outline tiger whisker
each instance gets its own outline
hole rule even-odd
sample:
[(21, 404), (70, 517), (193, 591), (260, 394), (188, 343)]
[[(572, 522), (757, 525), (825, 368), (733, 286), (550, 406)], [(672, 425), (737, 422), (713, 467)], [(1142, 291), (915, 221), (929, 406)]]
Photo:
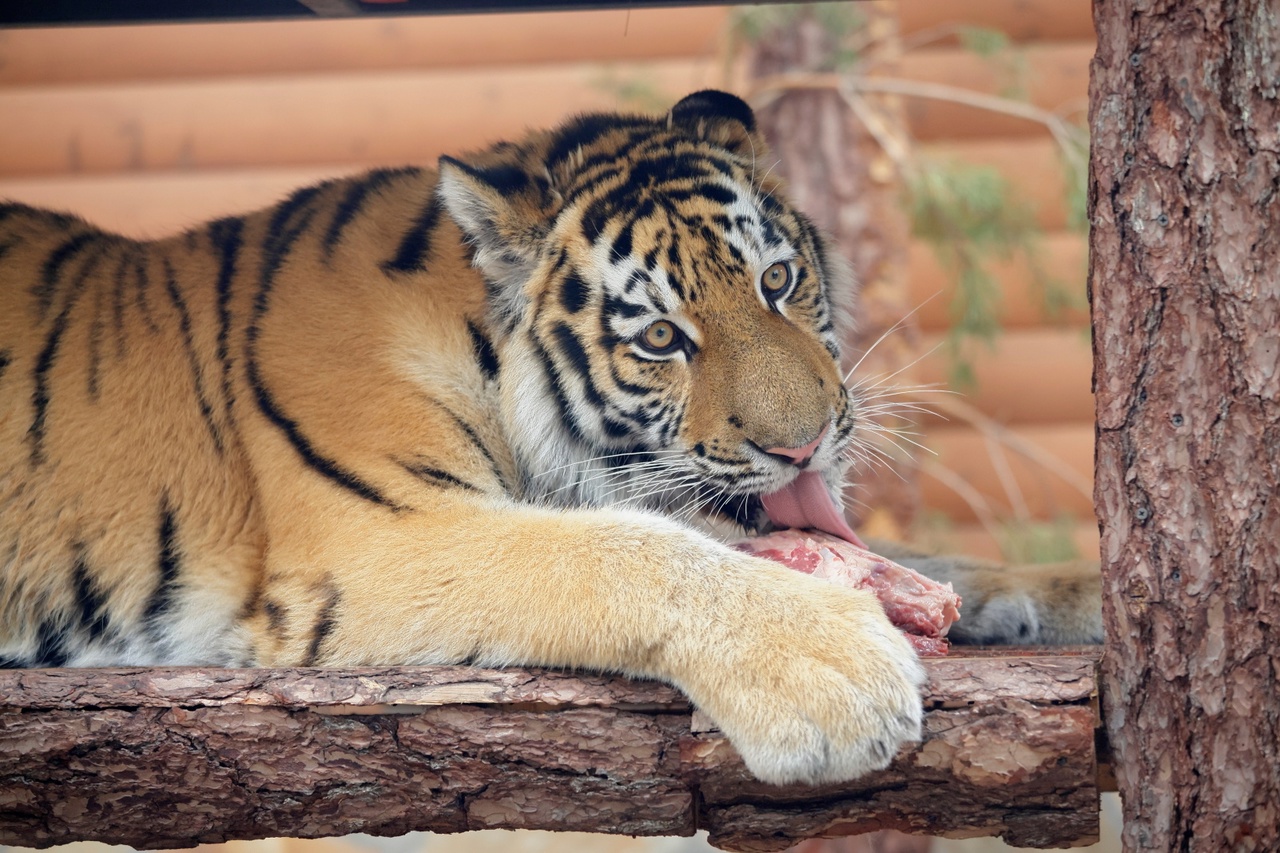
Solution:
[(665, 449), (656, 451), (631, 451), (607, 454), (591, 457), (551, 468), (534, 475), (537, 479), (554, 473), (579, 466), (584, 466), (597, 462), (634, 456), (669, 456), (673, 458), (679, 458), (683, 456), (682, 452), (675, 450)]
[(871, 352), (893, 333), (905, 327), (906, 322), (932, 300), (938, 296), (940, 291), (925, 299), (900, 318), (884, 332), (868, 347), (844, 376), (844, 380), (847, 384), (849, 379)]

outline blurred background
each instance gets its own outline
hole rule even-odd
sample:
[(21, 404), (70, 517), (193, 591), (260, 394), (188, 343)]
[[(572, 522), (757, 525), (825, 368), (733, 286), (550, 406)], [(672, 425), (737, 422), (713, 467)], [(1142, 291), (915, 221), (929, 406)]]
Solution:
[[(1085, 279), (1084, 118), (1093, 33), (1088, 0), (866, 0), (868, 2), (426, 17), (0, 30), (0, 197), (65, 210), (132, 237), (164, 236), (209, 218), (270, 204), (296, 186), (378, 165), (425, 164), (591, 110), (662, 111), (685, 93), (710, 86), (732, 90), (750, 100), (775, 152), (766, 166), (789, 179), (797, 204), (834, 235), (861, 278), (860, 327), (847, 352), (870, 419), (868, 459), (846, 497), (862, 532), (1023, 563), (1097, 556), (1097, 529), (1091, 505), (1093, 420)], [(702, 839), (629, 840), (534, 833), (482, 833), (463, 836), (257, 842), (243, 853), (416, 853), (420, 851), (704, 850)], [(1002, 850), (991, 841), (936, 841), (937, 852)], [(871, 849), (840, 841), (828, 851)]]

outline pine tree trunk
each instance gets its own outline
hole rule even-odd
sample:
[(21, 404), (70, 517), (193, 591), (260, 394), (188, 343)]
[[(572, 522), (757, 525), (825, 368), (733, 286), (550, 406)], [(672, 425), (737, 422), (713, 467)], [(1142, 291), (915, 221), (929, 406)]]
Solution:
[(1280, 588), (1280, 3), (1275, 0), (1094, 0), (1098, 45), (1091, 82), (1091, 292), (1097, 404), (1096, 504), (1101, 526), (1108, 650), (1104, 663), (1104, 708), (1125, 814), (1124, 846), (1127, 851), (1280, 851)]
[[(906, 275), (907, 221), (900, 204), (897, 168), (836, 91), (789, 91), (756, 112), (760, 127), (773, 149), (769, 166), (787, 180), (792, 201), (832, 237), (838, 250), (853, 263), (860, 286), (856, 309), (857, 328), (845, 347), (853, 362), (907, 314)], [(824, 26), (811, 10), (806, 9), (749, 45), (748, 76), (757, 82), (785, 72), (827, 72), (836, 67), (841, 35)], [(878, 524), (874, 535), (895, 535), (910, 525), (919, 503), (914, 462), (902, 455), (892, 468), (860, 466), (852, 473), (857, 485), (849, 491), (851, 513), (856, 524)], [(915, 326), (908, 322), (878, 345), (862, 363), (853, 379), (893, 375), (917, 357)], [(898, 39), (896, 2), (877, 0), (852, 5), (862, 31), (880, 56), (891, 58)], [(867, 105), (887, 132), (900, 140), (905, 137), (904, 118), (889, 98), (867, 99)]]

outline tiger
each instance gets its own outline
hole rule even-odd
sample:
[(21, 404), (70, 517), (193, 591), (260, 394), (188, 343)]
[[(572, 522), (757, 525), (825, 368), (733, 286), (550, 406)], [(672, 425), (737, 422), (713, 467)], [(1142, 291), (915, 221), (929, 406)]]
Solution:
[[(707, 89), (684, 97), (662, 116), (596, 112), (429, 167), (382, 168), (301, 188), (266, 210), (219, 219), (164, 239), (143, 242), (103, 231), (74, 216), (10, 203), (0, 206), (0, 667), (203, 666), (532, 665), (627, 674), (672, 683), (723, 730), (757, 778), (774, 783), (843, 781), (886, 766), (902, 745), (920, 738), (922, 666), (870, 593), (835, 587), (731, 548), (732, 537), (780, 523), (852, 536), (838, 503), (860, 415), (841, 370), (841, 341), (852, 318), (853, 274), (819, 230), (787, 201), (782, 180), (759, 167), (768, 150), (750, 106), (732, 94)], [(1096, 628), (1087, 618), (1054, 622), (1055, 596), (1001, 583), (999, 571), (958, 561), (904, 553), (956, 581), (984, 641), (1080, 640)], [(988, 571), (991, 596), (963, 583)]]

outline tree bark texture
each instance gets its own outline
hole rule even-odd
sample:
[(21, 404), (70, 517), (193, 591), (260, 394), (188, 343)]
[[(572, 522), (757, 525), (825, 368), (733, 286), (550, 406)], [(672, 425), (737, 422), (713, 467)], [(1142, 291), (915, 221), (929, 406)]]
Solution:
[(96, 840), (152, 849), (275, 836), (318, 837), (358, 832), (392, 836), (413, 830), (448, 832), (492, 828), (530, 828), (646, 835), (687, 835), (706, 828), (714, 844), (749, 850), (780, 850), (801, 840), (893, 828), (932, 834), (1001, 834), (1016, 845), (1058, 846), (1097, 837), (1096, 655), (930, 659), (924, 742), (904, 750), (887, 770), (839, 787), (767, 786), (753, 779), (722, 735), (699, 722), (682, 695), (665, 686), (610, 677), (538, 671), (444, 667), (325, 670), (130, 669), (0, 671), (0, 844), (42, 847), (78, 840)]
[(1103, 667), (1104, 707), (1124, 813), (1126, 851), (1280, 851), (1280, 583), (1280, 3), (1275, 0), (1094, 0), (1098, 46), (1091, 81), (1091, 293), (1097, 405), (1096, 505), (1101, 524), (1108, 651)]
[[(906, 119), (896, 99), (888, 96), (863, 96), (864, 116), (857, 116), (836, 90), (788, 90), (757, 109), (757, 121), (773, 151), (766, 167), (787, 179), (790, 199), (832, 237), (837, 250), (852, 262), (859, 284), (855, 309), (856, 329), (846, 344), (850, 368), (874, 343), (875, 349), (860, 363), (853, 380), (880, 376), (900, 385), (910, 380), (900, 372), (918, 357), (918, 331), (910, 320), (906, 282), (906, 252), (910, 228), (901, 204), (898, 168), (863, 122), (868, 115), (880, 131), (906, 147)], [(829, 32), (811, 10), (795, 15), (748, 46), (748, 80), (766, 84), (774, 75), (831, 71), (842, 47), (840, 35)], [(858, 465), (853, 472), (850, 513), (858, 525), (892, 524), (873, 533), (900, 539), (920, 507), (914, 461), (889, 444), (882, 448), (895, 456), (893, 471), (882, 465)], [(854, 5), (860, 26), (855, 35), (877, 51), (877, 68), (890, 69), (898, 40), (897, 3), (875, 0)], [(899, 328), (876, 344), (896, 324)]]

